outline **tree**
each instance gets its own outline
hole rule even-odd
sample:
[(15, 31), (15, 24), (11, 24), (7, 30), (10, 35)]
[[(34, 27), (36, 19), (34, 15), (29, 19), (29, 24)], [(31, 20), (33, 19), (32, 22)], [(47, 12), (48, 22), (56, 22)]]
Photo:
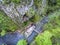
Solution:
[(18, 45), (27, 45), (27, 42), (24, 40), (19, 40), (17, 44)]
[[(3, 32), (4, 32), (5, 35), (5, 31), (9, 32), (9, 31), (13, 31), (19, 28), (18, 27), (8, 16), (7, 17), (3, 11), (0, 11), (0, 31)], [(1, 34), (3, 35), (2, 33)], [(3, 31), (3, 30), (4, 30), (4, 31)]]
[(11, 0), (11, 2), (13, 2), (17, 4), (20, 3), (20, 0)]
[(53, 36), (52, 35), (49, 31), (43, 31), (45, 32), (37, 36), (35, 41), (36, 43), (36, 45), (52, 45), (52, 41), (49, 39)]
[(4, 3), (7, 4), (11, 3), (11, 0), (4, 0)]

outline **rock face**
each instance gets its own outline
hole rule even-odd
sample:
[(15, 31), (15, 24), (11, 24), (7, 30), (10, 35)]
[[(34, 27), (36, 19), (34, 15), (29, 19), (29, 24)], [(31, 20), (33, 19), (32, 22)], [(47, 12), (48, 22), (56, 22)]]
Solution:
[(29, 12), (29, 8), (33, 5), (33, 0), (32, 0), (30, 4), (31, 5), (25, 5), (17, 6), (17, 8), (16, 8), (18, 12), (22, 15), (24, 15), (28, 10)]
[[(16, 23), (18, 23), (18, 25), (22, 23), (26, 20), (29, 20), (30, 19), (26, 17), (24, 21), (23, 19), (24, 15), (28, 12), (33, 4), (33, 0), (32, 0), (30, 4), (31, 5), (21, 5), (15, 6), (15, 4), (13, 3), (8, 4), (10, 5), (4, 5), (0, 6), (1, 7), (3, 8), (1, 8), (7, 15), (8, 16)], [(26, 19), (26, 18), (27, 18), (28, 19)]]

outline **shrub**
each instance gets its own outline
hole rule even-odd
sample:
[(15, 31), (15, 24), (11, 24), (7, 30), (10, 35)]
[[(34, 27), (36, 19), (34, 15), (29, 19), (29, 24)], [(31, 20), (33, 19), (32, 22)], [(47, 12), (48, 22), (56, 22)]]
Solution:
[(19, 40), (17, 44), (18, 45), (27, 45), (27, 42), (24, 40)]

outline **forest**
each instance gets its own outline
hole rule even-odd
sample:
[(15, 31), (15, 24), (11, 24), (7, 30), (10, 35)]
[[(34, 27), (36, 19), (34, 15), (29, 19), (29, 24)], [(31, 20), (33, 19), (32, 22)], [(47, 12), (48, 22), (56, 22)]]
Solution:
[(60, 45), (60, 0), (0, 0), (0, 45)]

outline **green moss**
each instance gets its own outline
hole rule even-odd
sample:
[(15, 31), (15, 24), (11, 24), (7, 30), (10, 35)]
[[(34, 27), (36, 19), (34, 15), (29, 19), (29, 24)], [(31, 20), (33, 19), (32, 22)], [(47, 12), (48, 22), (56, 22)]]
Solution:
[(41, 17), (39, 15), (35, 15), (34, 19), (34, 23), (35, 22), (39, 21)]

